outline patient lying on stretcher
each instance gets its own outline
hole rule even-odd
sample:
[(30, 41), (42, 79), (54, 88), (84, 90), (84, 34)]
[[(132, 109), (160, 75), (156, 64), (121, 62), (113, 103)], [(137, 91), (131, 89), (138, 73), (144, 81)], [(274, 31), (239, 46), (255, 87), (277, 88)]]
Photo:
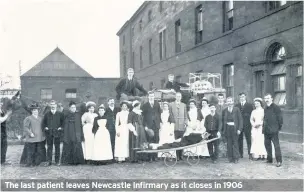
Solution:
[(192, 145), (200, 142), (203, 140), (207, 140), (210, 134), (206, 132), (202, 134), (200, 133), (185, 133), (185, 135), (181, 138), (177, 139), (172, 143), (159, 144), (155, 143), (150, 143), (149, 145), (149, 149), (168, 149), (182, 147)]

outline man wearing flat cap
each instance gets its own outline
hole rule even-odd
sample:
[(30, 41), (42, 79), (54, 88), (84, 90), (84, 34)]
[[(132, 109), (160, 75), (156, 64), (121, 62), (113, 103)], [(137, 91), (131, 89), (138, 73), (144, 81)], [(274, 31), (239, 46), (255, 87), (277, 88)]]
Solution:
[(127, 78), (121, 79), (116, 88), (117, 96), (117, 100), (131, 100), (140, 99), (138, 96), (137, 90), (141, 91), (144, 95), (147, 95), (147, 92), (139, 83), (134, 77), (134, 72), (133, 68), (129, 68), (127, 72)]

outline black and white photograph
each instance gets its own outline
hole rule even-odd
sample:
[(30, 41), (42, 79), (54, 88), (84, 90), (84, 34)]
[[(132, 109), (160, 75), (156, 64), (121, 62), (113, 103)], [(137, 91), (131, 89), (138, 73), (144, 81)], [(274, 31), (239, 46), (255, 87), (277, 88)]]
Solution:
[(1, 191), (302, 191), (304, 171), (303, 110), (303, 1), (208, 1), (78, 0), (0, 0), (0, 53)]

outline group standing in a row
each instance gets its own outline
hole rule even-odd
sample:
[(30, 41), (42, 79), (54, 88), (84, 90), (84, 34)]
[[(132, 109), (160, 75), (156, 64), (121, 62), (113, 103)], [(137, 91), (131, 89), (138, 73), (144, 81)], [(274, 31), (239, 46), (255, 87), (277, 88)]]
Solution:
[[(51, 101), (50, 106), (51, 110), (45, 114), (43, 118), (39, 117), (37, 104), (31, 105), (29, 111), (33, 114), (24, 120), (25, 140), (26, 141), (21, 159), (21, 163), (27, 166), (36, 165), (46, 160), (48, 165), (52, 165), (53, 144), (55, 148), (55, 164), (60, 165), (60, 141), (63, 137), (63, 150), (61, 157), (61, 164), (81, 164), (85, 163), (92, 164), (112, 161), (116, 159), (119, 163), (128, 159), (132, 162), (145, 161), (155, 161), (161, 154), (138, 155), (136, 151), (148, 143), (169, 143), (191, 133), (210, 133), (209, 139), (222, 136), (222, 141), (227, 142), (227, 153), (229, 162), (238, 162), (238, 158), (243, 157), (243, 134), (246, 139), (249, 158), (262, 159), (267, 155), (267, 162), (272, 163), (272, 151), (271, 142), (274, 146), (277, 166), (281, 166), (282, 160), (279, 143), (278, 133), (281, 129), (283, 122), (280, 108), (274, 104), (271, 94), (266, 94), (264, 98), (266, 105), (265, 109), (261, 108), (263, 103), (261, 98), (255, 98), (254, 103), (255, 108), (253, 111), (253, 105), (246, 101), (246, 94), (239, 93), (240, 102), (234, 106), (233, 98), (229, 97), (225, 101), (223, 93), (218, 95), (218, 104), (209, 103), (208, 99), (203, 99), (198, 105), (195, 100), (190, 100), (187, 93), (179, 91), (183, 85), (176, 82), (173, 75), (169, 75), (166, 88), (176, 90), (175, 101), (171, 103), (164, 102), (162, 108), (156, 100), (153, 92), (147, 93), (134, 77), (134, 70), (129, 68), (127, 78), (121, 80), (116, 88), (117, 96), (121, 101), (121, 109), (115, 106), (115, 101), (112, 97), (108, 101), (108, 107), (101, 105), (96, 109), (96, 104), (88, 101), (84, 106), (86, 112), (80, 113), (76, 111), (76, 104), (71, 101), (67, 114), (57, 110), (56, 101)], [(216, 140), (195, 149), (186, 149), (190, 151), (195, 150), (198, 156), (210, 156), (213, 162), (217, 161), (220, 141)], [(138, 95), (139, 89), (144, 95), (148, 94), (148, 101), (142, 105), (136, 99)], [(4, 134), (1, 128), (1, 137), (2, 151), (6, 151)], [(1, 127), (5, 125), (8, 115), (1, 112)], [(171, 154), (180, 160), (184, 151), (179, 150)], [(1, 153), (1, 162), (5, 162), (5, 154)], [(125, 100), (135, 99), (131, 105)]]

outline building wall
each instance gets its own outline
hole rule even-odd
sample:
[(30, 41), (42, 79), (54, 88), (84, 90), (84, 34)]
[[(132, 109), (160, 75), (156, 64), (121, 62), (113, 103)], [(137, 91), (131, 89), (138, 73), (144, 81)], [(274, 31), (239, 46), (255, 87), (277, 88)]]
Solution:
[[(23, 95), (37, 101), (41, 100), (40, 90), (44, 88), (52, 88), (52, 98), (58, 102), (62, 102), (67, 108), (69, 101), (74, 100), (77, 102), (81, 102), (86, 100), (86, 96), (88, 93), (92, 96), (89, 99), (99, 104), (102, 104), (99, 102), (103, 102), (109, 97), (115, 97), (115, 87), (118, 83), (118, 79), (104, 79), (82, 78), (64, 78), (56, 77), (58, 78), (38, 77), (21, 77), (21, 85), (22, 95)], [(65, 89), (77, 88), (77, 99), (67, 99), (65, 96)]]
[[(157, 87), (161, 87), (161, 79), (166, 79), (169, 73), (182, 76), (182, 81), (187, 82), (189, 73), (201, 70), (205, 72), (219, 72), (223, 74), (223, 66), (227, 64), (234, 64), (234, 97), (237, 98), (237, 93), (242, 92), (247, 93), (249, 102), (256, 96), (254, 72), (258, 70), (264, 70), (269, 64), (267, 60), (266, 53), (272, 43), (279, 42), (285, 47), (287, 54), (286, 64), (298, 64), (303, 65), (303, 2), (289, 2), (285, 5), (271, 11), (266, 10), (267, 2), (234, 1), (234, 17), (233, 30), (223, 32), (223, 2), (219, 1), (191, 2), (167, 2), (163, 2), (164, 11), (160, 14), (159, 9), (159, 2), (149, 2), (127, 22), (129, 27), (135, 27), (135, 32), (134, 37), (128, 36), (132, 42), (132, 46), (131, 50), (135, 52), (135, 67), (136, 75), (147, 90), (151, 81)], [(302, 139), (303, 133), (303, 105), (294, 107), (288, 106), (283, 108), (284, 121), (283, 132), (286, 132), (286, 138), (298, 139)], [(203, 42), (195, 46), (195, 8), (202, 3), (203, 11)], [(159, 57), (159, 31), (165, 27), (166, 29), (166, 57), (161, 61)], [(182, 47), (180, 53), (175, 53), (175, 22), (180, 18), (182, 32), (181, 43)], [(152, 37), (153, 59), (153, 64), (149, 64), (148, 42)], [(139, 47), (143, 45), (143, 68), (140, 68), (139, 55)], [(152, 10), (152, 21), (147, 23), (147, 15), (149, 10)], [(141, 18), (143, 22), (143, 31), (138, 31), (138, 23)], [(266, 83), (270, 84), (272, 80), (268, 79)]]

